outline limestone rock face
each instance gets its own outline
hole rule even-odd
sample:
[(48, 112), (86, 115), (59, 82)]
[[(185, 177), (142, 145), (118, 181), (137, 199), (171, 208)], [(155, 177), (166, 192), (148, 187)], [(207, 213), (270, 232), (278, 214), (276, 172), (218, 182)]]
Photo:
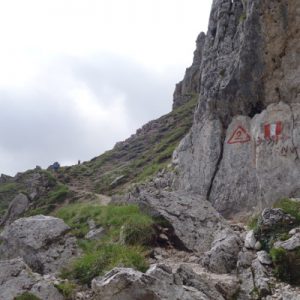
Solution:
[(57, 290), (52, 283), (48, 282), (42, 277), (38, 274), (32, 272), (22, 259), (18, 258), (17, 259), (7, 260), (0, 261), (0, 300), (13, 300), (16, 296), (21, 295), (25, 292), (29, 292), (43, 300), (63, 300), (64, 298)]
[(161, 216), (169, 222), (172, 226), (175, 234), (183, 247), (189, 250), (199, 252), (204, 252), (209, 250), (214, 239), (217, 234), (224, 229), (229, 228), (229, 226), (225, 221), (215, 210), (208, 201), (198, 196), (185, 193), (175, 192), (171, 192), (164, 190), (156, 190), (149, 186), (145, 189), (141, 189), (135, 193), (131, 193), (126, 201), (128, 203), (136, 203), (146, 211), (155, 216)]
[(145, 274), (128, 268), (116, 268), (102, 277), (95, 278), (92, 282), (92, 288), (95, 300), (138, 300), (142, 299), (157, 300), (172, 300), (176, 299), (185, 300), (208, 300), (213, 299), (224, 300), (224, 298), (214, 285), (193, 272), (191, 269), (181, 268), (174, 273), (171, 268), (164, 265), (153, 265)]
[(212, 244), (212, 248), (207, 252), (206, 252), (204, 256), (203, 263), (205, 267), (212, 272), (217, 273), (225, 274), (230, 272), (236, 269), (237, 260), (242, 244), (241, 238), (237, 236), (237, 234), (232, 232), (227, 229), (225, 229), (218, 234)]
[(3, 219), (0, 223), (0, 225), (7, 224), (8, 224), (15, 220), (19, 216), (23, 213), (25, 212), (29, 205), (29, 200), (27, 196), (23, 194), (18, 194), (12, 201), (9, 206), (7, 211)]
[(59, 270), (64, 265), (73, 257), (77, 254), (77, 248), (75, 238), (68, 236), (69, 227), (60, 219), (47, 216), (38, 215), (32, 217), (19, 219), (6, 227), (0, 235), (1, 242), (0, 247), (0, 259), (8, 259), (20, 257), (36, 272), (44, 274), (55, 272)]
[(254, 0), (242, 1), (214, 0), (208, 29), (201, 54), (199, 86), (199, 101), (191, 131), (180, 144), (174, 155), (174, 161), (179, 173), (179, 189), (196, 193), (209, 200), (217, 210), (226, 216), (234, 215), (251, 211), (269, 206), (282, 197), (299, 197), (300, 193), (299, 173), (300, 169), (300, 95), (299, 91), (300, 81), (300, 33), (298, 29), (300, 25), (300, 2), (296, 0), (285, 0), (277, 2)]
[(189, 100), (190, 100), (193, 94), (199, 93), (200, 85), (200, 68), (202, 60), (203, 50), (205, 42), (205, 35), (202, 31), (198, 37), (196, 43), (196, 49), (194, 53), (193, 63), (190, 67), (186, 69), (185, 75), (183, 80), (177, 84), (174, 92), (173, 99), (173, 109), (177, 108)]

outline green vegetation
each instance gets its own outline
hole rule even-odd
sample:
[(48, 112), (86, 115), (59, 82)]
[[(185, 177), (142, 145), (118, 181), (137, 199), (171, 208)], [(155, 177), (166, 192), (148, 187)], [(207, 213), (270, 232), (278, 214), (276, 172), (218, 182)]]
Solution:
[(295, 222), (293, 224), (287, 223), (288, 224), (282, 223), (267, 229), (261, 228), (259, 218), (256, 216), (251, 219), (248, 224), (249, 228), (253, 229), (257, 238), (261, 243), (264, 250), (268, 251), (272, 259), (274, 267), (274, 275), (279, 279), (286, 282), (299, 285), (300, 283), (300, 248), (291, 251), (287, 251), (282, 248), (275, 248), (273, 244), (277, 241), (284, 241), (290, 239), (289, 231), (293, 228), (300, 225), (300, 203), (286, 198), (277, 202), (273, 207), (282, 209), (285, 213), (289, 214), (295, 218)]
[(274, 207), (279, 208), (281, 208), (285, 213), (289, 214), (294, 217), (295, 217), (297, 223), (300, 224), (300, 202), (294, 201), (290, 199), (286, 198), (277, 202)]
[(290, 282), (291, 280), (291, 274), (289, 268), (289, 262), (288, 255), (285, 249), (281, 248), (272, 248), (270, 251), (270, 255), (274, 264), (275, 268), (274, 275), (281, 280), (286, 282)]
[(14, 300), (42, 300), (33, 294), (29, 292), (24, 292), (24, 293), (14, 298)]
[(251, 230), (254, 230), (255, 233), (258, 229), (258, 225), (259, 215), (257, 214), (253, 216), (252, 216), (247, 223), (247, 227)]
[[(109, 195), (119, 193), (123, 193), (131, 184), (146, 181), (159, 171), (167, 167), (171, 160), (173, 152), (182, 138), (185, 136), (191, 127), (193, 119), (193, 114), (197, 101), (198, 95), (192, 93), (188, 102), (172, 111), (168, 114), (144, 126), (139, 132), (122, 143), (118, 143), (115, 148), (83, 164), (61, 169), (58, 173), (62, 181), (68, 183), (75, 180), (76, 185), (81, 185), (88, 189), (97, 193)], [(112, 184), (117, 177), (123, 177), (116, 184)]]
[(17, 191), (18, 187), (18, 185), (14, 182), (10, 182), (12, 183), (4, 183), (0, 185), (0, 193), (4, 193), (13, 192)]
[(91, 280), (97, 276), (101, 275), (117, 266), (127, 267), (131, 267), (141, 271), (147, 271), (148, 265), (145, 260), (144, 253), (144, 249), (140, 247), (134, 247), (126, 246), (115, 243), (104, 243), (93, 251), (88, 252), (74, 262), (70, 268), (63, 271), (62, 276), (77, 280), (82, 284), (90, 284)]
[[(62, 208), (57, 211), (55, 215), (63, 220), (72, 228), (72, 232), (79, 238), (79, 245), (83, 251), (83, 256), (74, 261), (71, 265), (62, 272), (62, 277), (77, 281), (82, 284), (89, 284), (91, 279), (108, 271), (117, 266), (131, 267), (144, 272), (148, 267), (145, 257), (146, 253), (146, 247), (153, 243), (155, 236), (155, 221), (149, 216), (142, 213), (136, 205), (116, 206), (115, 205), (101, 206), (96, 204), (82, 203), (77, 203)], [(84, 237), (89, 230), (87, 222), (94, 219), (96, 226), (105, 228), (106, 235), (101, 240), (95, 241), (84, 240)]]
[(69, 193), (69, 190), (67, 186), (62, 184), (56, 184), (52, 189), (45, 194), (41, 196), (39, 200), (35, 202), (35, 207), (27, 212), (26, 211), (26, 216), (30, 216), (40, 214), (48, 214), (54, 210), (58, 206), (62, 204), (67, 197)]
[(73, 298), (75, 291), (76, 285), (68, 281), (65, 281), (65, 282), (55, 285), (55, 286), (58, 290), (64, 297), (65, 300), (69, 300), (73, 299)]

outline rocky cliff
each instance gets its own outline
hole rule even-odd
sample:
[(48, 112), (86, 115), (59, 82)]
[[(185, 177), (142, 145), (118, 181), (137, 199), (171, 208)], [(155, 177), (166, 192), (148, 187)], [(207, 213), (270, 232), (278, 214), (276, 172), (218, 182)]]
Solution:
[(300, 2), (292, 0), (278, 1), (260, 1), (252, 0), (244, 1), (214, 0), (207, 33), (201, 54), (201, 63), (199, 69), (199, 98), (193, 126), (190, 132), (181, 143), (173, 157), (180, 173), (179, 188), (196, 193), (208, 199), (220, 213), (226, 216), (232, 216), (238, 213), (252, 212), (254, 208), (261, 208), (271, 205), (284, 196), (300, 197), (300, 172), (300, 93), (299, 89), (300, 77), (300, 32)]
[[(145, 125), (127, 140), (119, 143), (110, 151), (82, 164), (48, 172), (38, 168), (13, 177), (0, 176), (0, 300), (30, 299), (123, 300), (136, 299), (171, 300), (176, 299), (237, 300), (299, 300), (300, 290), (300, 36), (300, 0), (214, 0), (207, 33), (198, 36), (192, 65), (186, 70), (183, 80), (176, 85), (172, 112)], [(244, 222), (251, 215), (250, 223)]]

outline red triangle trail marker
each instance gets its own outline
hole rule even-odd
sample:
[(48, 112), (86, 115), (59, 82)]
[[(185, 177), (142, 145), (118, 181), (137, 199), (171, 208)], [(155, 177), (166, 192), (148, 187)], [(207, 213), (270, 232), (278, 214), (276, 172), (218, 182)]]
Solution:
[(239, 126), (234, 132), (230, 138), (227, 143), (230, 144), (235, 144), (239, 143), (241, 144), (249, 142), (251, 139), (250, 135), (247, 132), (242, 126)]

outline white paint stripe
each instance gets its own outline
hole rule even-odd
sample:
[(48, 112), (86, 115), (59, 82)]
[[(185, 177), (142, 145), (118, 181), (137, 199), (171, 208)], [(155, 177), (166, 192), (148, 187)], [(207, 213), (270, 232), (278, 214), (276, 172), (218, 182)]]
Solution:
[(270, 133), (271, 137), (274, 136), (276, 136), (276, 124), (271, 124), (270, 129)]

